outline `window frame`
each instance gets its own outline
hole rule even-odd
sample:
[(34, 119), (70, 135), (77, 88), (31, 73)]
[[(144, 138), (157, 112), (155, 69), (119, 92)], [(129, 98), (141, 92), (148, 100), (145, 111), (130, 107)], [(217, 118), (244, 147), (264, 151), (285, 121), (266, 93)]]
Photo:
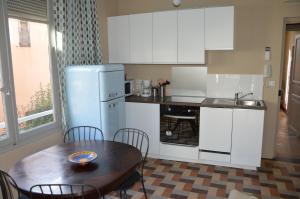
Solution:
[[(51, 0), (47, 0), (47, 11), (48, 21), (35, 21), (36, 22), (44, 23), (48, 25), (49, 51), (49, 63), (50, 81), (52, 93), (53, 113), (54, 121), (46, 124), (23, 131), (19, 130), (18, 123), (18, 117), (17, 113), (15, 92), (13, 71), (11, 51), (10, 44), (8, 20), (9, 19), (6, 1), (0, 0), (0, 10), (3, 12), (0, 15), (0, 34), (5, 36), (0, 37), (0, 59), (0, 70), (4, 89), (10, 92), (10, 95), (5, 95), (2, 91), (3, 99), (3, 104), (5, 113), (6, 133), (8, 133), (9, 138), (4, 139), (0, 141), (0, 153), (15, 145), (21, 145), (31, 140), (36, 137), (44, 137), (55, 129), (60, 130), (62, 129), (61, 118), (61, 113), (59, 93), (59, 80), (55, 52), (56, 48), (55, 41), (55, 35), (53, 13), (53, 5)], [(23, 20), (34, 21), (30, 19), (23, 19), (17, 18)]]

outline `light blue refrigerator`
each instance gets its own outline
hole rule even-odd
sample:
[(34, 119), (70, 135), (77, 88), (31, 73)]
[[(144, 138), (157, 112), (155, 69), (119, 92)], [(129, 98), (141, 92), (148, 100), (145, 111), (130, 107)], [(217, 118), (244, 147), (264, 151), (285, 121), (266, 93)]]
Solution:
[(67, 111), (68, 127), (80, 126), (84, 125), (98, 127), (103, 131), (104, 137), (107, 140), (112, 140), (115, 132), (119, 129), (125, 127), (125, 107), (124, 84), (124, 66), (120, 64), (109, 64), (105, 65), (86, 65), (68, 66), (65, 70), (65, 78), (67, 102)]

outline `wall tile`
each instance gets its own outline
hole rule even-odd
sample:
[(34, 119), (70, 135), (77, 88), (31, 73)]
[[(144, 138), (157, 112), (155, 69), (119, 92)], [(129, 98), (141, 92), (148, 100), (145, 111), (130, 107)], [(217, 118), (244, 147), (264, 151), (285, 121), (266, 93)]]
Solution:
[(253, 92), (253, 95), (248, 96), (244, 99), (258, 99), (258, 100), (262, 99), (263, 91), (263, 76), (261, 75), (250, 75), (230, 74), (208, 74), (207, 79), (207, 97), (218, 98), (234, 98), (234, 94), (237, 92), (241, 92), (243, 94), (250, 93), (248, 92)]

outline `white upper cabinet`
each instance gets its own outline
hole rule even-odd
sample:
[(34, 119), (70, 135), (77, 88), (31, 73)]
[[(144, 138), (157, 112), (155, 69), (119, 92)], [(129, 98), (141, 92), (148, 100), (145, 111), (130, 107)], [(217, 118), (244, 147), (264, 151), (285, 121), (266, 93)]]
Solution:
[(113, 17), (108, 17), (108, 31), (109, 63), (156, 64), (205, 64), (205, 50), (234, 50), (234, 6), (227, 6), (225, 7), (219, 7), (195, 9), (179, 10), (137, 14)]
[(163, 12), (157, 12), (153, 13), (153, 63), (160, 63), (164, 64), (169, 63), (177, 63), (177, 11), (165, 11)]
[(130, 32), (130, 49), (131, 63), (152, 63), (153, 61), (153, 13), (147, 13), (143, 14), (137, 14), (131, 15), (129, 16)]
[(128, 15), (124, 16), (108, 17), (108, 38), (109, 58), (109, 63), (130, 63), (130, 48), (129, 31), (129, 16)]
[(179, 10), (178, 13), (178, 64), (205, 64), (204, 37), (204, 9), (191, 9), (189, 10)]
[(234, 48), (234, 6), (229, 6), (225, 7), (221, 7), (205, 8), (205, 49), (208, 50), (233, 50)]

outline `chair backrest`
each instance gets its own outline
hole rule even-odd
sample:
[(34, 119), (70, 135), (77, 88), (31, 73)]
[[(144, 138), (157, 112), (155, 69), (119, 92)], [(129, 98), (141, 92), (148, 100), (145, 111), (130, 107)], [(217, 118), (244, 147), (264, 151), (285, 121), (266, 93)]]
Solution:
[(90, 126), (76, 126), (78, 127), (73, 127), (67, 130), (64, 136), (64, 143), (71, 142), (90, 140), (104, 140), (104, 136), (102, 131), (98, 128)]
[(20, 199), (20, 193), (18, 187), (16, 183), (10, 175), (4, 171), (0, 170), (0, 191), (2, 194), (2, 198), (5, 199), (12, 199), (16, 198), (13, 193), (14, 193), (14, 189), (16, 191), (18, 199), (19, 197)]
[(132, 128), (122, 128), (124, 129), (119, 129), (114, 135), (113, 141), (118, 142), (124, 143), (132, 146), (140, 150), (144, 155), (144, 161), (147, 157), (147, 156), (149, 148), (149, 138), (147, 134), (143, 131), (138, 129)]
[(60, 198), (72, 198), (72, 199), (76, 198), (80, 199), (89, 198), (100, 199), (101, 195), (98, 189), (95, 187), (91, 185), (81, 184), (37, 184), (39, 185), (35, 185), (30, 188), (30, 196), (32, 199), (36, 198), (43, 199), (49, 198), (53, 199)]

